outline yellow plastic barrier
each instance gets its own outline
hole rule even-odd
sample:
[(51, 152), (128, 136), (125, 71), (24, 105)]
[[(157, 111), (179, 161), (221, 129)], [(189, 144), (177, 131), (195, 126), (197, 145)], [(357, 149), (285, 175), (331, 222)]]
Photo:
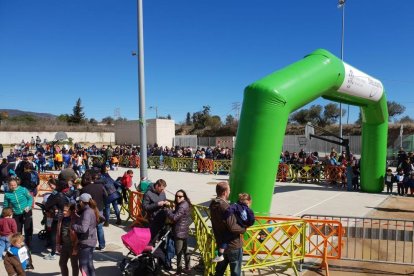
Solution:
[[(305, 235), (306, 225), (303, 220), (298, 219), (288, 221), (266, 224), (261, 224), (248, 228), (244, 236), (244, 253), (249, 257), (243, 261), (242, 270), (248, 270), (286, 264), (293, 269), (297, 276), (298, 274), (294, 261), (304, 260), (305, 255)], [(193, 205), (193, 219), (195, 227), (195, 236), (197, 244), (197, 248), (201, 253), (205, 267), (204, 275), (209, 275), (214, 274), (215, 268), (215, 264), (211, 262), (215, 255), (216, 245), (215, 239), (211, 227), (209, 210), (206, 206)], [(262, 240), (259, 238), (265, 236)]]
[[(342, 243), (342, 236), (344, 232), (340, 221), (313, 219), (302, 218), (308, 227), (304, 236), (306, 239), (303, 244), (307, 243), (305, 257), (316, 258), (322, 258), (321, 267), (326, 269), (326, 275), (329, 276), (329, 270), (328, 259), (341, 259)], [(282, 221), (291, 221), (293, 218), (275, 217), (256, 217), (256, 222), (260, 225), (274, 225), (271, 223), (279, 223)], [(295, 231), (295, 229), (291, 227), (290, 231)]]
[(219, 174), (217, 173), (222, 172), (230, 173), (231, 169), (231, 160), (214, 160), (214, 170), (215, 174)]
[(256, 225), (248, 228), (244, 236), (244, 252), (248, 257), (247, 261), (243, 263), (242, 270), (261, 268), (277, 265), (287, 264), (294, 271), (295, 275), (299, 275), (295, 262), (303, 260), (305, 256), (305, 246), (306, 224), (303, 220), (292, 220), (285, 222), (280, 222), (269, 224)]

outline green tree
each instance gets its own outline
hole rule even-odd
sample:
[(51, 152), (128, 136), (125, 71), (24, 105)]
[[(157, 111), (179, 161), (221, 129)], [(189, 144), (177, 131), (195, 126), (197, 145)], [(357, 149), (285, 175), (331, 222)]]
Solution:
[(114, 123), (114, 119), (112, 117), (108, 116), (104, 118), (100, 121), (103, 123), (107, 125), (112, 125)]
[(80, 124), (84, 122), (85, 120), (85, 116), (83, 111), (83, 107), (81, 105), (81, 100), (79, 97), (74, 107), (73, 108), (73, 112), (68, 121), (69, 123), (76, 124)]
[(220, 128), (222, 124), (220, 116), (215, 115), (213, 116), (209, 116), (206, 121), (206, 126), (210, 127), (212, 129), (216, 129)]
[(234, 125), (235, 121), (235, 119), (230, 113), (228, 116), (227, 114), (225, 121), (225, 125), (228, 126)]
[(394, 119), (395, 121), (395, 117), (396, 117), (404, 113), (406, 109), (405, 106), (402, 105), (394, 101), (387, 101), (387, 104), (389, 116), (389, 120)]
[(191, 125), (192, 123), (191, 119), (191, 115), (190, 112), (187, 112), (185, 123), (187, 125)]
[(193, 113), (192, 117), (194, 128), (195, 129), (202, 129), (206, 127), (207, 120), (211, 117), (210, 112), (210, 106), (203, 106), (203, 110)]
[[(338, 120), (340, 112), (338, 105), (334, 103), (330, 103), (323, 107), (320, 105), (313, 105), (308, 109), (302, 109), (296, 112), (291, 115), (289, 120), (298, 124), (303, 125), (309, 122), (318, 125), (322, 127), (336, 123)], [(343, 108), (342, 112), (342, 116), (346, 115), (345, 114), (346, 112)]]
[(70, 115), (68, 114), (62, 114), (58, 116), (57, 115), (56, 119), (61, 122), (67, 122), (65, 123), (69, 122), (70, 118)]
[(414, 123), (414, 119), (407, 115), (407, 116), (402, 117), (399, 121), (399, 122), (404, 124), (409, 123)]
[(89, 120), (89, 124), (94, 125), (94, 126), (98, 124), (98, 121), (96, 119), (92, 118), (90, 119)]

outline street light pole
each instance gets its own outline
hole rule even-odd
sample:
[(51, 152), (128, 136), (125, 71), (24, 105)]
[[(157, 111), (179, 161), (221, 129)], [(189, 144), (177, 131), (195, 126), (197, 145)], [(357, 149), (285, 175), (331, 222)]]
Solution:
[[(345, 21), (345, 4), (346, 0), (339, 0), (338, 4), (338, 8), (342, 8), (342, 23), (341, 42), (341, 59), (343, 62), (344, 58), (344, 41)], [(343, 134), (342, 117), (342, 103), (339, 103), (340, 114), (339, 115), (339, 135), (342, 139)], [(340, 146), (340, 152), (342, 152), (342, 146)]]
[(138, 66), (139, 96), (139, 114), (140, 136), (140, 179), (148, 178), (147, 165), (147, 141), (146, 130), (145, 107), (145, 83), (144, 60), (144, 49), (143, 26), (143, 9), (142, 0), (137, 0), (137, 21), (138, 43)]
[(155, 109), (156, 117), (157, 120), (158, 118), (158, 106), (150, 106), (150, 109)]

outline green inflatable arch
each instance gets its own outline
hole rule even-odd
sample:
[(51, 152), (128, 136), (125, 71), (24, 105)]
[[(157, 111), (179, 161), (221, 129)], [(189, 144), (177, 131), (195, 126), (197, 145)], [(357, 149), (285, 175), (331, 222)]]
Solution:
[(273, 194), (279, 159), (289, 114), (320, 97), (339, 102), (359, 106), (362, 112), (361, 190), (371, 193), (381, 192), (383, 188), (383, 180), (385, 172), (388, 123), (388, 116), (386, 96), (381, 82), (374, 78), (345, 63), (326, 50), (318, 49), (301, 60), (281, 70), (275, 72), (250, 85), (245, 89), (243, 102), (230, 178), (230, 184), (232, 191), (232, 200), (236, 200), (238, 193), (244, 192), (252, 194), (253, 200), (253, 209), (259, 213), (265, 214), (269, 213)]

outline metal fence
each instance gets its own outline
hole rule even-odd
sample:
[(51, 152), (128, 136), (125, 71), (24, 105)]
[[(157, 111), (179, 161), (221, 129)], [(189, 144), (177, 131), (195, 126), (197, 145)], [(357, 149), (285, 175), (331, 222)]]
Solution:
[(328, 216), (305, 214), (301, 218), (322, 219), (328, 219), (340, 221), (344, 232), (342, 238), (342, 259), (378, 262), (414, 265), (414, 254), (413, 231), (414, 221), (393, 219), (368, 218), (360, 217)]
[[(333, 147), (338, 153), (339, 149), (339, 146), (331, 143), (314, 138), (309, 141), (302, 135), (286, 135), (284, 141), (283, 147), (282, 151), (297, 152), (303, 148), (307, 152), (330, 153)], [(361, 155), (361, 136), (342, 136), (346, 139), (349, 139), (350, 151), (354, 154)], [(329, 139), (338, 140), (338, 139), (331, 136), (323, 136)], [(306, 142), (306, 144), (303, 143)]]
[[(332, 148), (334, 148), (339, 152), (339, 146), (328, 142), (319, 140), (315, 138), (309, 141), (305, 139), (305, 136), (301, 135), (286, 135), (284, 139), (284, 143), (281, 150), (284, 151), (286, 150), (290, 152), (299, 151), (303, 148), (308, 152), (312, 152), (316, 151), (320, 153), (330, 153)], [(189, 146), (193, 148), (202, 147), (213, 147), (217, 146), (217, 137), (198, 137), (195, 135), (186, 135), (184, 136), (175, 136), (174, 141), (174, 146), (186, 147)], [(349, 139), (350, 151), (355, 154), (360, 155), (361, 153), (361, 136), (344, 136), (344, 138)], [(334, 137), (326, 136), (326, 138), (332, 138)], [(307, 144), (303, 144), (304, 141)]]

